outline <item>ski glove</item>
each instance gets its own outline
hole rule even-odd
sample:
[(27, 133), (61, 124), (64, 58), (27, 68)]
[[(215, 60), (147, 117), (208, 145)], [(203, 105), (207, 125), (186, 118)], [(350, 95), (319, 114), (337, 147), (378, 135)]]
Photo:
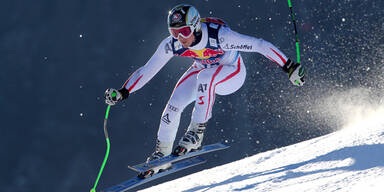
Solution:
[(303, 86), (304, 82), (304, 79), (306, 71), (304, 67), (300, 64), (299, 63), (295, 63), (289, 59), (288, 59), (284, 66), (282, 68), (284, 72), (288, 73), (289, 80), (295, 85), (298, 86)]
[(117, 90), (113, 88), (108, 88), (105, 92), (105, 103), (109, 105), (115, 105), (117, 102), (122, 100), (128, 98), (129, 94), (129, 91), (127, 89), (123, 88)]

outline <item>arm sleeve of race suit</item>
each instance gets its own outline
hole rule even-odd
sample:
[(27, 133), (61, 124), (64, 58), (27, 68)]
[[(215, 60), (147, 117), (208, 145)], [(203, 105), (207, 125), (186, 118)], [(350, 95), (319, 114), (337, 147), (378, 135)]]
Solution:
[(168, 37), (161, 42), (153, 56), (150, 58), (146, 64), (135, 71), (128, 79), (123, 86), (126, 89), (131, 93), (141, 88), (154, 77), (169, 60), (173, 57), (173, 53), (170, 45), (171, 37)]
[(257, 52), (263, 55), (272, 61), (276, 63), (282, 68), (288, 59), (281, 51), (268, 41), (250, 36), (244, 35), (237, 32), (233, 31), (228, 27), (222, 27), (219, 32), (219, 37), (221, 48), (225, 51), (234, 51), (253, 52)]

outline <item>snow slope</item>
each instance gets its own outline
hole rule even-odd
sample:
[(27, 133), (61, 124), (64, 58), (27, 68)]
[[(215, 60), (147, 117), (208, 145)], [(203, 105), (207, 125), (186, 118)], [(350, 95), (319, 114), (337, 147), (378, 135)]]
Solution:
[(384, 191), (384, 107), (382, 106), (371, 110), (365, 110), (357, 115), (351, 116), (349, 122), (342, 129), (331, 134), (320, 137), (289, 146), (262, 153), (231, 163), (206, 170), (143, 190), (141, 192), (159, 192), (182, 191), (186, 192), (199, 191), (216, 191), (220, 192), (229, 191), (280, 191), (284, 192), (291, 191), (353, 191), (359, 192), (364, 191)]

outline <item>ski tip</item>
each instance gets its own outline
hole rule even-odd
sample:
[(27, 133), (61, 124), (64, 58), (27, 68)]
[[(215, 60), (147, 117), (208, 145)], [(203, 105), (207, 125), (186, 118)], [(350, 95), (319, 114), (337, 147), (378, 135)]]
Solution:
[(220, 144), (224, 147), (227, 148), (231, 146), (227, 143), (223, 141), (223, 142), (218, 143)]
[(128, 168), (132, 170), (140, 173), (141, 171), (131, 166), (128, 166)]

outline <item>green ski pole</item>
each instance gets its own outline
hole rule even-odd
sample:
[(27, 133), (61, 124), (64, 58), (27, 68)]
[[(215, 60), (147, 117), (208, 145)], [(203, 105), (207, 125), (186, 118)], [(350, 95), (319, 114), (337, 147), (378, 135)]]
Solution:
[(288, 3), (290, 10), (291, 17), (294, 25), (295, 34), (296, 42), (297, 59), (297, 63), (300, 63), (300, 57), (299, 42), (298, 34), (297, 30), (295, 17), (293, 12), (292, 3), (291, 5), (291, 0), (288, 0)]
[(110, 147), (110, 142), (107, 130), (107, 123), (109, 112), (111, 105), (108, 105), (105, 116), (104, 123), (104, 133), (107, 145), (107, 148), (106, 153), (104, 159), (104, 160), (101, 167), (98, 175), (93, 188), (89, 191), (92, 192), (96, 192), (96, 188), (99, 180), (103, 171), (104, 168), (109, 155)]

